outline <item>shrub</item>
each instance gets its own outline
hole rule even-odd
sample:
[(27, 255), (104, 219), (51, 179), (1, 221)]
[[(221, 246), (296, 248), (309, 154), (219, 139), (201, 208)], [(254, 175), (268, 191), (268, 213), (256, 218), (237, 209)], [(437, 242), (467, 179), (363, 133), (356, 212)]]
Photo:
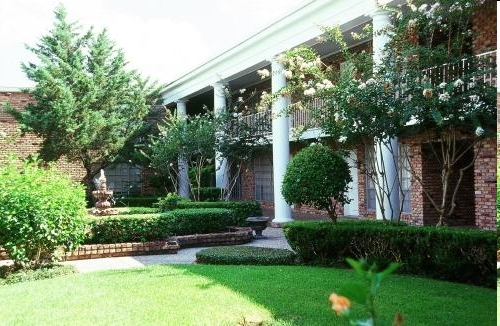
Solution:
[(204, 249), (200, 251), (196, 254), (196, 259), (197, 263), (214, 264), (231, 264), (238, 265), (242, 264), (255, 265), (291, 265), (295, 263), (295, 255), (292, 251), (284, 249), (243, 246), (230, 246), (226, 247), (216, 247)]
[(346, 257), (358, 259), (365, 258), (371, 263), (376, 263), (381, 268), (387, 267), (390, 262), (396, 262), (400, 264), (399, 272), (473, 284), (485, 286), (496, 286), (495, 276), (496, 264), (494, 247), (496, 246), (496, 233), (488, 231), (426, 227), (415, 227), (388, 225), (378, 222), (340, 222), (336, 225), (323, 222), (293, 222), (284, 226), (285, 235), (290, 244), (304, 264), (335, 266), (343, 266)]
[(86, 215), (84, 188), (80, 185), (74, 184), (69, 177), (60, 173), (52, 166), (45, 168), (38, 167), (38, 161), (20, 164), (12, 159), (5, 167), (0, 168), (0, 245), (5, 248), (10, 258), (14, 260), (15, 266), (36, 267), (55, 259), (56, 249), (61, 246), (71, 249), (77, 246), (84, 239), (84, 224), (83, 220)]
[(337, 202), (342, 204), (350, 202), (346, 195), (348, 188), (348, 184), (352, 179), (350, 175), (349, 166), (343, 158), (329, 147), (317, 144), (306, 148), (302, 150), (292, 158), (287, 167), (282, 186), (282, 192), (285, 199), (289, 204), (304, 204), (312, 206), (318, 209), (326, 209), (330, 218), (335, 222), (337, 218), (335, 210)]
[(175, 193), (168, 193), (165, 197), (161, 198), (159, 198), (157, 202), (153, 206), (158, 206), (159, 210), (163, 212), (173, 210), (177, 208), (178, 204), (185, 201), (189, 202), (189, 200), (182, 197)]
[(222, 208), (229, 209), (233, 211), (232, 215), (232, 219), (229, 225), (232, 226), (247, 226), (246, 218), (252, 216), (262, 216), (262, 211), (259, 203), (255, 201), (218, 201), (216, 202), (181, 202), (177, 205), (177, 209), (200, 208)]
[(142, 242), (166, 239), (170, 236), (169, 229), (159, 219), (160, 214), (139, 214), (137, 215), (131, 214), (129, 215), (119, 215), (93, 218), (89, 220), (88, 225), (89, 232), (85, 241), (86, 244), (94, 243), (111, 243), (134, 242)]
[(198, 234), (219, 232), (227, 230), (228, 226), (232, 225), (233, 217), (232, 218), (233, 213), (230, 209), (216, 208), (201, 208), (197, 209), (179, 209), (161, 214), (160, 219), (163, 225), (167, 225), (171, 233), (175, 235), (181, 235)]
[(0, 284), (11, 284), (29, 281), (33, 281), (57, 277), (76, 273), (74, 266), (66, 265), (48, 265), (32, 270), (21, 269), (23, 270), (12, 270), (7, 266), (3, 266), (1, 273)]

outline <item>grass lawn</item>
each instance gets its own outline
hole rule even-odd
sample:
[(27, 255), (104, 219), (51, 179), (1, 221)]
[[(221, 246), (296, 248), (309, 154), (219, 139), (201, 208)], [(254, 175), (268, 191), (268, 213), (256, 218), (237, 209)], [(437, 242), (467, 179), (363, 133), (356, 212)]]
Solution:
[[(345, 281), (358, 279), (351, 271), (321, 268), (290, 266), (224, 266), (202, 265), (159, 265), (145, 268), (72, 275), (52, 279), (0, 286), (1, 325), (232, 325), (236, 325), (244, 319), (262, 318), (272, 325), (348, 325), (345, 321), (337, 317), (331, 309), (327, 297)], [(379, 314), (393, 317), (398, 310), (404, 314), (407, 325), (496, 325), (496, 290), (419, 278), (392, 276), (382, 286), (378, 302)]]

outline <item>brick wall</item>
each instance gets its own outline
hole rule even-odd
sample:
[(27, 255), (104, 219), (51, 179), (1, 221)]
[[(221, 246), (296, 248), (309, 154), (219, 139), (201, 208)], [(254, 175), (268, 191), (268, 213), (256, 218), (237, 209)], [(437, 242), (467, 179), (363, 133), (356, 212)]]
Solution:
[(473, 14), (472, 21), (472, 29), (474, 33), (473, 46), (473, 53), (478, 54), (492, 50), (496, 50), (497, 46), (497, 15), (496, 2), (492, 0), (487, 0), (481, 9), (480, 9)]
[(496, 152), (497, 148), (496, 146), (497, 138), (488, 138), (474, 148), (475, 153), (479, 152), (475, 163), (474, 174), (474, 196), (476, 209), (475, 210), (475, 225), (479, 226), (486, 229), (496, 230), (496, 201), (497, 173), (496, 169), (497, 159)]
[[(11, 92), (0, 92), (0, 131), (6, 134), (0, 138), (0, 164), (4, 163), (10, 153), (16, 153), (22, 160), (36, 153), (39, 149), (43, 139), (31, 133), (21, 135), (18, 124), (13, 117), (3, 111), (4, 104), (9, 102), (12, 107), (22, 110), (28, 104), (34, 102), (30, 94), (17, 91)], [(77, 163), (71, 163), (63, 158), (56, 162), (57, 167), (69, 175), (74, 181), (82, 181), (85, 174), (85, 171), (81, 165)]]
[[(473, 155), (480, 149), (478, 156), (473, 168), (466, 171), (457, 198), (458, 207), (453, 220), (449, 221), (451, 225), (468, 225), (475, 226), (485, 229), (494, 229), (496, 224), (496, 145), (496, 138), (487, 138), (481, 144), (469, 152), (467, 156), (459, 165), (471, 160)], [(440, 183), (441, 173), (440, 167), (429, 151), (429, 145), (425, 143), (426, 136), (422, 135), (401, 140), (409, 146), (412, 165), (417, 175), (423, 176), (423, 184), (432, 194), (435, 200), (441, 200), (441, 187)], [(425, 194), (422, 185), (412, 177), (411, 194), (412, 214), (403, 216), (406, 221), (413, 225), (434, 225), (438, 219), (438, 215)], [(457, 174), (451, 184), (456, 182)]]

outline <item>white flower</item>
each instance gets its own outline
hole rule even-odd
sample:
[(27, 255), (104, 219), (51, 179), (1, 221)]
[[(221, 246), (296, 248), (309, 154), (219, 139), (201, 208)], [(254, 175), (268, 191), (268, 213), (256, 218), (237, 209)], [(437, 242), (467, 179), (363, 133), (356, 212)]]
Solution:
[(464, 85), (464, 83), (461, 79), (457, 79), (454, 83), (455, 84), (453, 84), (455, 88), (460, 87)]
[(476, 136), (480, 137), (484, 135), (485, 130), (480, 126), (478, 126), (475, 131)]
[(243, 97), (238, 97), (238, 102), (244, 102)]
[(328, 79), (324, 79), (322, 82), (325, 88), (331, 88), (333, 87), (333, 83), (329, 80)]
[(427, 88), (423, 90), (423, 96), (427, 98), (433, 97), (432, 96), (432, 89)]
[(169, 166), (172, 167), (173, 167), (173, 163), (170, 163)]
[(366, 85), (374, 85), (376, 84), (376, 80), (373, 78), (371, 78), (366, 81)]
[(244, 88), (242, 89), (241, 90), (240, 88), (239, 93), (242, 94), (247, 90)]
[(365, 83), (361, 83), (358, 87), (358, 89), (362, 90), (366, 88), (366, 84)]
[(260, 79), (264, 79), (270, 76), (270, 74), (269, 70), (265, 69), (261, 69), (263, 70), (257, 70), (257, 74), (262, 78)]
[(471, 102), (479, 102), (480, 98), (478, 95), (473, 95), (469, 96), (470, 103)]
[(447, 83), (445, 82), (443, 82), (439, 84), (439, 87), (443, 89), (446, 87)]
[(422, 4), (418, 9), (419, 12), (424, 13), (426, 12), (428, 5), (426, 4)]
[(439, 101), (441, 102), (445, 102), (449, 101), (450, 97), (450, 95), (446, 92), (445, 92), (439, 95)]
[(471, 89), (475, 87), (476, 85), (474, 81), (472, 81), (468, 83), (468, 89)]
[(347, 137), (346, 136), (343, 136), (339, 137), (338, 141), (341, 143), (344, 143), (347, 139)]
[(419, 123), (419, 121), (416, 116), (413, 116), (413, 114), (410, 118), (410, 120), (406, 123), (406, 127), (407, 126), (415, 125)]
[(312, 87), (310, 88), (305, 90), (304, 93), (305, 96), (314, 96), (316, 92), (316, 90)]
[(412, 5), (411, 3), (410, 8), (413, 12), (417, 11), (417, 9), (415, 5), (413, 3)]
[(238, 113), (235, 112), (231, 115), (235, 118), (238, 117)]
[(284, 75), (286, 79), (291, 79), (293, 77), (293, 73), (289, 70), (284, 70)]

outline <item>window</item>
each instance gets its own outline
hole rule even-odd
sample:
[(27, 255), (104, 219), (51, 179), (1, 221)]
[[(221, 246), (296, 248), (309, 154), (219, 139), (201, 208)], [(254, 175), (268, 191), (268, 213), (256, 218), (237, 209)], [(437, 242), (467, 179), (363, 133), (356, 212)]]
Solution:
[(263, 201), (270, 202), (274, 201), (273, 178), (273, 171), (272, 162), (270, 157), (265, 156), (254, 158), (254, 170), (255, 192), (255, 200), (259, 201)]
[(365, 148), (365, 170), (366, 168), (365, 174), (366, 182), (365, 193), (366, 209), (369, 211), (375, 211), (376, 209), (377, 200), (376, 193), (376, 189), (375, 184), (372, 178), (375, 177), (375, 151), (374, 146), (369, 146)]
[(107, 167), (104, 169), (108, 188), (113, 191), (115, 195), (118, 194), (141, 194), (142, 180), (141, 176), (142, 174), (142, 167), (131, 164), (123, 163), (118, 163)]
[(409, 145), (399, 144), (399, 162), (400, 166), (399, 169), (401, 184), (401, 190), (402, 194), (400, 196), (400, 200), (402, 200), (402, 211), (405, 213), (411, 213), (411, 177), (409, 157), (408, 153), (409, 153)]

